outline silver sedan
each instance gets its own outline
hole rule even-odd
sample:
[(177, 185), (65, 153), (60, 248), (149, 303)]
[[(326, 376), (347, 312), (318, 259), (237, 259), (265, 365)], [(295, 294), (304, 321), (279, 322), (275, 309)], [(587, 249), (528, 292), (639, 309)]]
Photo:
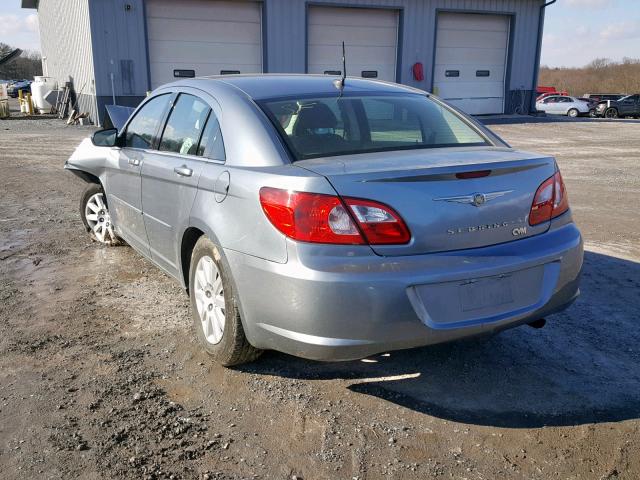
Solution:
[(538, 111), (542, 111), (548, 114), (565, 115), (571, 117), (577, 117), (580, 115), (585, 115), (590, 113), (590, 104), (575, 97), (567, 96), (549, 96), (540, 101), (536, 102), (536, 108)]
[(78, 147), (64, 167), (87, 181), (80, 208), (85, 227), (99, 243), (110, 245), (124, 241), (180, 283), (190, 296), (196, 334), (203, 348), (222, 364), (233, 365), (255, 359), (263, 349), (273, 349), (312, 359), (347, 360), (393, 349), (408, 348), (496, 332), (522, 324), (544, 325), (545, 317), (568, 307), (577, 297), (583, 254), (581, 236), (572, 219), (565, 184), (553, 157), (514, 150), (486, 128), (426, 92), (385, 82), (324, 76), (268, 75), (189, 79), (158, 88), (138, 107), (123, 128), (98, 131)]

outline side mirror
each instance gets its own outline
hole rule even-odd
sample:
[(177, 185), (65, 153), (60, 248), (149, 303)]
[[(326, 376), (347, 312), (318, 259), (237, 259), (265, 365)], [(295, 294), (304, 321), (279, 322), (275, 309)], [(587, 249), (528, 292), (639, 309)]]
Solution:
[(117, 129), (113, 128), (109, 129), (105, 129), (97, 131), (93, 134), (92, 139), (93, 144), (96, 146), (112, 147), (117, 145)]

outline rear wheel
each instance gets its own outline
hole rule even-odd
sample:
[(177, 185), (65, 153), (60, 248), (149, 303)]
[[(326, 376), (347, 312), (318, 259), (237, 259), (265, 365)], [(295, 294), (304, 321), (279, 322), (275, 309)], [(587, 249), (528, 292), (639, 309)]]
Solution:
[(571, 109), (569, 109), (567, 113), (568, 116), (573, 118), (578, 117), (579, 113), (579, 112), (577, 109), (573, 108)]
[(218, 246), (203, 235), (197, 242), (192, 253), (190, 268), (189, 289), (192, 314), (197, 337), (203, 348), (219, 363), (225, 366), (237, 365), (255, 360), (262, 352), (253, 347), (246, 338), (242, 324), (236, 296)]
[(607, 118), (618, 118), (619, 115), (617, 109), (616, 109), (612, 107), (606, 110), (604, 116)]
[(80, 205), (80, 212), (83, 223), (93, 239), (99, 243), (112, 246), (120, 244), (120, 240), (115, 233), (113, 228), (105, 195), (101, 185), (92, 183), (88, 185), (82, 195)]

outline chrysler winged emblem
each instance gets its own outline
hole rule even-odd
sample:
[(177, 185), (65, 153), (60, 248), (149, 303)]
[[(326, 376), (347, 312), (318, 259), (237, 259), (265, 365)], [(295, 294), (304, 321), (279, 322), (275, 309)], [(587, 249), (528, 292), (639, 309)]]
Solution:
[(480, 192), (467, 195), (447, 197), (441, 197), (432, 199), (435, 201), (443, 201), (459, 203), (468, 204), (478, 207), (490, 201), (510, 193), (514, 190), (509, 190), (507, 191), (500, 191), (484, 193), (480, 193)]

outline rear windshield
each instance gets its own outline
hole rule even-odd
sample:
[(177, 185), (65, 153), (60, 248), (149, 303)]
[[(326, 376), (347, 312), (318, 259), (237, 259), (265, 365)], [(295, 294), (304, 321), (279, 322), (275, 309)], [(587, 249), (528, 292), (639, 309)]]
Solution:
[(270, 118), (297, 160), (320, 157), (395, 150), (488, 145), (487, 140), (469, 123), (456, 113), (426, 96), (414, 94), (395, 95), (357, 95), (276, 99), (263, 101), (260, 105)]

